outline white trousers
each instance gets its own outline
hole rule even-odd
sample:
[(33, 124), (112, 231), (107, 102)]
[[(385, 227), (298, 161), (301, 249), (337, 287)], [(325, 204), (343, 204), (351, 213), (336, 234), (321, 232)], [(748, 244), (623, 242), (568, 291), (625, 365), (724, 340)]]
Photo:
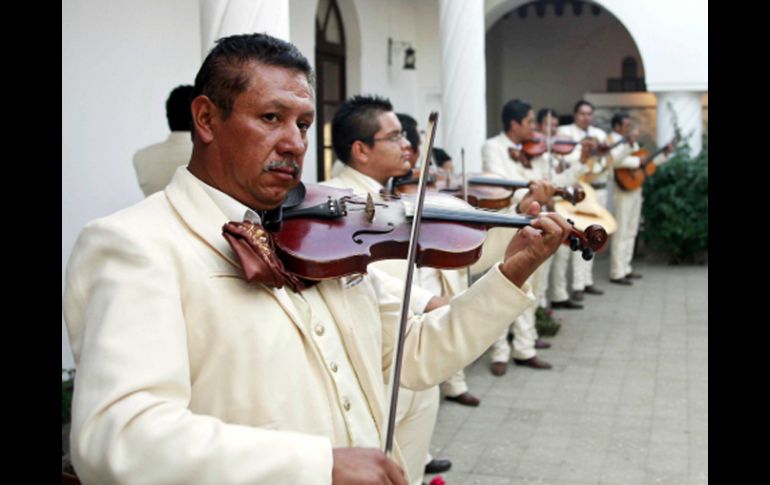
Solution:
[(439, 392), (438, 385), (423, 391), (414, 391), (401, 387), (399, 391), (396, 419), (395, 440), (400, 447), (411, 484), (418, 485), (422, 484), (426, 460), (429, 455), (430, 442), (436, 422), (439, 405)]
[[(593, 275), (593, 264), (595, 258), (588, 261), (584, 260), (580, 251), (574, 251), (571, 256), (572, 268), (572, 291), (583, 291), (586, 286), (591, 286), (594, 284)], [(606, 189), (595, 189), (597, 200), (602, 206), (606, 207), (607, 203), (607, 190)]]
[(571, 256), (571, 250), (566, 245), (561, 245), (552, 258), (552, 262), (550, 276), (550, 301), (561, 302), (569, 299), (567, 274), (568, 266)]
[[(514, 334), (513, 347), (513, 358), (518, 359), (529, 359), (536, 355), (535, 345), (538, 335), (535, 326), (535, 308), (529, 308), (516, 318), (511, 328)], [(511, 349), (507, 340), (508, 328), (492, 346), (492, 354), (491, 358), (492, 362), (503, 362), (507, 363), (511, 356)]]
[(617, 231), (613, 234), (610, 244), (611, 257), (610, 278), (619, 279), (632, 272), (632, 261), (636, 236), (638, 231), (642, 205), (642, 190), (638, 189), (630, 192), (624, 191), (614, 186), (613, 195), (613, 200), (615, 215), (618, 225)]
[(443, 393), (448, 396), (455, 397), (468, 391), (469, 389), (465, 380), (465, 375), (463, 370), (461, 369), (440, 385), (440, 388)]
[(546, 293), (548, 288), (549, 279), (549, 275), (552, 265), (554, 257), (550, 257), (539, 266), (532, 277), (532, 290), (536, 298), (538, 306), (543, 307), (547, 307)]

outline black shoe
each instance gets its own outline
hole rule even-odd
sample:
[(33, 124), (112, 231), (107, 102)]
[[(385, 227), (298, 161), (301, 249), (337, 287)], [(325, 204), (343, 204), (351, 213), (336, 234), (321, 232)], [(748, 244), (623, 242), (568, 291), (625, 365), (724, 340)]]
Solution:
[(622, 285), (627, 286), (631, 286), (633, 283), (629, 280), (625, 278), (621, 278), (617, 279), (610, 279), (610, 282), (614, 284)]
[(450, 460), (440, 459), (433, 459), (425, 465), (425, 474), (431, 474), (442, 473), (447, 471), (451, 468), (452, 464)]
[(580, 290), (576, 290), (578, 291), (573, 291), (571, 295), (570, 294), (570, 299), (577, 302), (583, 301), (584, 297), (584, 292)]
[(456, 396), (445, 396), (445, 399), (465, 406), (476, 407), (480, 405), (480, 399), (466, 391)]
[(545, 361), (540, 359), (536, 356), (529, 359), (513, 359), (515, 364), (521, 366), (527, 366), (532, 368), (539, 369), (547, 370), (552, 368), (551, 364)]
[(604, 291), (592, 285), (590, 286), (586, 286), (584, 290), (585, 293), (595, 295), (603, 295)]
[(641, 279), (642, 277), (642, 275), (637, 273), (632, 272), (624, 276), (625, 279)]
[(551, 301), (551, 308), (562, 309), (582, 309), (584, 305), (576, 303), (568, 299), (563, 301)]

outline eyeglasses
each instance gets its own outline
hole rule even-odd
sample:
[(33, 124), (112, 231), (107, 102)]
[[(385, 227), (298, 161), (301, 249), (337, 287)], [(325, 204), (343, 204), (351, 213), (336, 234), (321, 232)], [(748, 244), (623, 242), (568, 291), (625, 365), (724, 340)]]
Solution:
[(389, 141), (394, 143), (398, 143), (402, 140), (405, 139), (407, 134), (406, 131), (402, 131), (402, 132), (389, 135), (384, 137), (378, 138), (373, 137), (367, 138), (374, 142), (381, 141)]

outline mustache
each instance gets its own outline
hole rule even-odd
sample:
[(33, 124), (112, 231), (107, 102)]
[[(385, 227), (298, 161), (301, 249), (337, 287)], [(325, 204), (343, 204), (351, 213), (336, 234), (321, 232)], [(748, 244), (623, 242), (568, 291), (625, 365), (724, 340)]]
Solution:
[(292, 160), (275, 160), (267, 163), (263, 170), (267, 172), (272, 171), (279, 169), (291, 169), (295, 178), (297, 177), (300, 171), (300, 166), (296, 161)]

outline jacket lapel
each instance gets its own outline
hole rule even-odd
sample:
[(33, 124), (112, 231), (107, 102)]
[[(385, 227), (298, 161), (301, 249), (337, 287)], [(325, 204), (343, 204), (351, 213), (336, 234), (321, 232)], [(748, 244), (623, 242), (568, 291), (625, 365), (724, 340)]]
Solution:
[[(171, 205), (192, 232), (206, 243), (216, 253), (227, 261), (231, 267), (234, 274), (241, 276), (240, 266), (235, 255), (222, 234), (222, 227), (228, 221), (225, 215), (208, 195), (191, 173), (184, 167), (180, 167), (176, 172), (171, 182), (164, 191)], [(307, 332), (297, 314), (293, 303), (285, 291), (280, 291), (261, 285), (259, 285), (277, 301), (305, 338), (309, 339)]]

